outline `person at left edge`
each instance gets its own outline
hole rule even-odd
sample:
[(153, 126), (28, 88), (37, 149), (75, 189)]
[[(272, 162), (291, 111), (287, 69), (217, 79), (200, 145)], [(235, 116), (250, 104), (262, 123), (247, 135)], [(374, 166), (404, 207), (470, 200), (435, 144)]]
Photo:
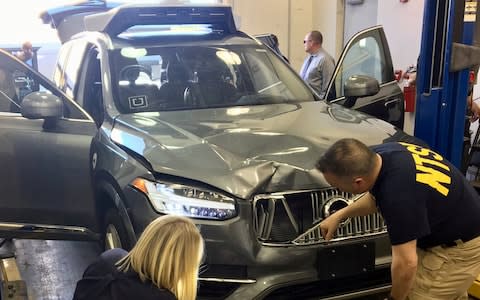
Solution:
[(14, 55), (21, 60), (26, 63), (33, 58), (33, 47), (31, 42), (29, 41), (25, 41), (22, 45), (22, 50), (15, 53)]

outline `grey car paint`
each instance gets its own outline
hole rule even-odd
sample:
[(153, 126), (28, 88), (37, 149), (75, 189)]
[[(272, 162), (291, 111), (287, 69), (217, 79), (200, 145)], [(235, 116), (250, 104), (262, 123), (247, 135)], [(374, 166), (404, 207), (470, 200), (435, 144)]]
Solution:
[(240, 198), (247, 199), (258, 192), (274, 192), (289, 189), (299, 190), (317, 188), (329, 185), (315, 175), (314, 166), (321, 153), (340, 137), (345, 136), (356, 137), (370, 144), (380, 143), (398, 131), (394, 126), (366, 115), (348, 110), (336, 105), (330, 106), (322, 102), (304, 102), (293, 104), (280, 104), (248, 106), (187, 111), (130, 114), (117, 117), (112, 132), (112, 140), (118, 144), (122, 144), (147, 160), (155, 172), (192, 179), (218, 188)]

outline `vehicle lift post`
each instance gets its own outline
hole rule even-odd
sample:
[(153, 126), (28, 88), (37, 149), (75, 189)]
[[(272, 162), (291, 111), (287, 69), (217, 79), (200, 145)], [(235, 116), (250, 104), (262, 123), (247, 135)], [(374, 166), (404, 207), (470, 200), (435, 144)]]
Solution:
[[(466, 172), (469, 161), (465, 162), (466, 157), (470, 157), (470, 141), (465, 142), (465, 122), (467, 93), (470, 67), (480, 64), (480, 48), (476, 47), (480, 44), (480, 15), (476, 0), (471, 1), (467, 0), (460, 1), (450, 0), (425, 0), (422, 39), (417, 71), (417, 95), (414, 135), (424, 140), (435, 150), (441, 154), (459, 168)], [(468, 291), (471, 296), (480, 297), (480, 275)]]
[(477, 0), (425, 0), (422, 38), (417, 73), (417, 96), (414, 135), (428, 143), (432, 149), (438, 152), (459, 168), (462, 168), (462, 160), (465, 153), (464, 133), (469, 72), (470, 67), (480, 64), (480, 48), (475, 46), (480, 44), (479, 13), (477, 6)]

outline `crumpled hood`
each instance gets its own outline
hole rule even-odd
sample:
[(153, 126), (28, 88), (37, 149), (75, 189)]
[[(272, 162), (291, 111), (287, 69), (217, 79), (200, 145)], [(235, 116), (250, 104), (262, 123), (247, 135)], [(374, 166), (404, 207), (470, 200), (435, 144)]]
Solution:
[(112, 132), (112, 140), (144, 157), (151, 165), (154, 172), (176, 176), (198, 181), (211, 185), (241, 198), (247, 198), (256, 193), (318, 188), (328, 186), (319, 172), (314, 170), (314, 165), (325, 150), (338, 139), (345, 137), (354, 137), (370, 145), (381, 143), (395, 135), (404, 134), (388, 123), (353, 110), (346, 109), (337, 105), (328, 105), (323, 102), (305, 102), (303, 103), (234, 107), (185, 111), (178, 111), (132, 114), (119, 116), (116, 120)]

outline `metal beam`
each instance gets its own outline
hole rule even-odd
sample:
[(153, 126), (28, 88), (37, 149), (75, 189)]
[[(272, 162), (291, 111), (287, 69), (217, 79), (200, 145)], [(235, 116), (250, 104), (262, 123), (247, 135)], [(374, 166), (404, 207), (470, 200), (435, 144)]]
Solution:
[[(463, 146), (469, 68), (479, 62), (479, 58), (474, 56), (480, 53), (478, 48), (472, 46), (476, 22), (477, 8), (477, 1), (433, 0), (425, 0), (423, 29), (417, 76), (417, 99), (414, 135), (424, 140), (434, 149), (458, 167), (461, 166)], [(468, 57), (461, 57), (462, 53)]]

